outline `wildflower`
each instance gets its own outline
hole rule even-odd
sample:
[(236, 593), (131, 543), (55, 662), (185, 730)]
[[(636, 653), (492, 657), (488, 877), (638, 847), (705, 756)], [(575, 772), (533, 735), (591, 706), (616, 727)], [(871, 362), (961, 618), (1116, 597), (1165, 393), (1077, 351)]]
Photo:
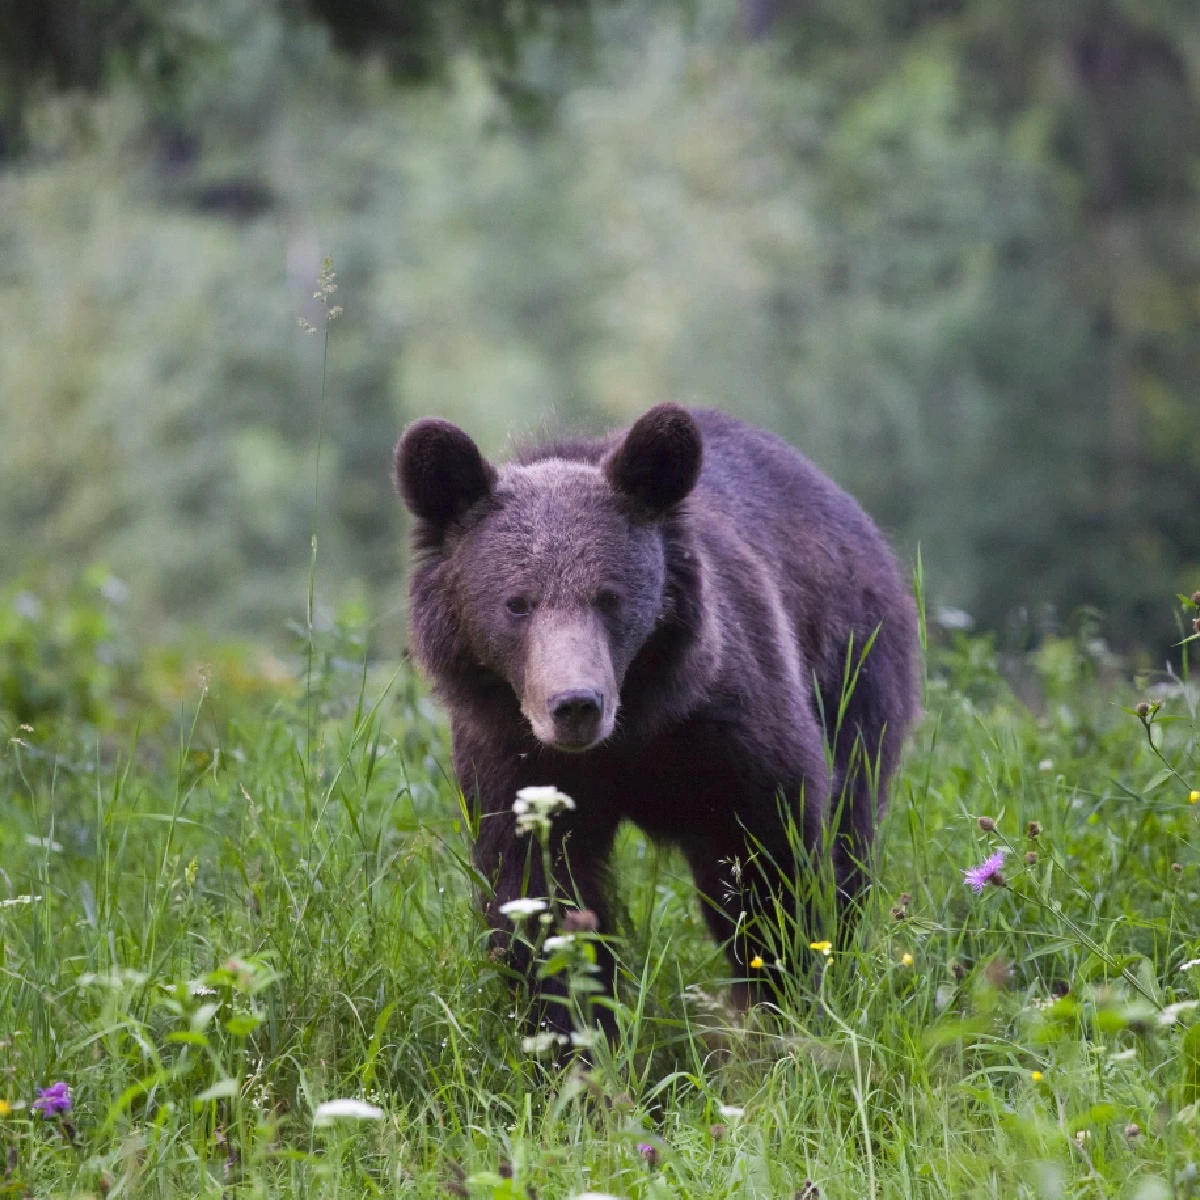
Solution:
[(1200, 802), (1200, 790), (1193, 790), (1189, 792), (1188, 798), (1188, 802), (1194, 805)]
[(1040, 1082), (1044, 1079), (1043, 1073), (1039, 1070), (1032, 1070), (1030, 1077), (1035, 1084)]
[(809, 948), (829, 958), (832, 952), (832, 943), (826, 940), (811, 942)]
[(512, 918), (522, 918), (539, 914), (545, 912), (548, 907), (547, 902), (540, 898), (517, 898), (499, 905), (499, 912), (503, 915)]
[(914, 960), (913, 955), (909, 952), (905, 952), (900, 960), (903, 967), (912, 967)]
[(558, 812), (575, 809), (573, 800), (553, 786), (537, 786), (520, 789), (512, 806), (516, 821), (517, 832), (522, 834), (537, 833), (539, 837), (548, 833), (552, 817)]
[(13, 1108), (10, 1102), (0, 1097), (0, 1118), (12, 1114)]
[(1026, 831), (1027, 837), (1031, 840), (1035, 840), (1042, 834), (1042, 826), (1037, 820), (1032, 820), (1027, 824)]
[(562, 926), (564, 933), (588, 933), (595, 932), (598, 928), (598, 919), (594, 911), (590, 909), (569, 910), (563, 917)]
[(1170, 868), (1172, 872), (1178, 874), (1183, 871), (1183, 867), (1181, 863), (1175, 862), (1171, 862)]
[(382, 1119), (385, 1115), (382, 1109), (357, 1099), (348, 1098), (329, 1101), (319, 1104), (314, 1112), (313, 1121), (314, 1125), (327, 1125), (338, 1119), (375, 1120)]
[(1133, 1140), (1140, 1136), (1141, 1132), (1140, 1127), (1135, 1123), (1130, 1123), (1125, 1126), (1124, 1131), (1126, 1137)]
[(744, 1116), (745, 1109), (742, 1107), (727, 1105), (721, 1105), (719, 1108), (720, 1115), (728, 1120), (737, 1120)]
[(996, 821), (991, 817), (987, 815), (978, 817), (978, 826), (982, 832), (994, 832), (996, 828)]
[(1033, 866), (1037, 864), (1039, 860), (1039, 854), (1035, 851), (1027, 851), (1024, 857), (1025, 864), (1028, 866)]
[(1164, 1026), (1173, 1025), (1181, 1014), (1192, 1010), (1200, 1006), (1200, 1001), (1194, 1000), (1175, 1002), (1167, 1006), (1159, 1013), (1157, 1019), (1159, 1025)]
[(1006, 988), (1012, 983), (1013, 970), (1011, 965), (1003, 956), (999, 955), (990, 959), (983, 969), (983, 977), (989, 985), (995, 988), (1002, 989)]
[(1053, 770), (1054, 763), (1052, 759), (1046, 758), (1039, 761), (1038, 766), (1038, 770), (1041, 772), (1049, 772)]
[(1000, 885), (1004, 882), (1001, 872), (1006, 852), (1003, 848), (990, 855), (981, 865), (963, 871), (964, 883), (978, 894), (982, 892), (985, 886), (989, 884)]
[(544, 1031), (522, 1039), (522, 1051), (540, 1057), (549, 1053), (568, 1040), (555, 1032)]
[(72, 1110), (72, 1099), (69, 1086), (66, 1082), (59, 1081), (44, 1089), (39, 1090), (37, 1097), (32, 1106), (46, 1117), (68, 1113)]
[(1200, 606), (1200, 589), (1199, 591), (1194, 592), (1191, 598), (1194, 605)]
[(659, 1153), (656, 1147), (649, 1143), (638, 1143), (637, 1148), (638, 1152), (648, 1167), (653, 1168), (657, 1166), (659, 1161)]
[(727, 1135), (727, 1126), (723, 1124), (710, 1124), (709, 1132), (714, 1141), (720, 1141)]
[(1135, 711), (1139, 718), (1145, 719), (1151, 715), (1152, 707), (1149, 702), (1143, 701), (1137, 704)]
[(762, 957), (756, 954), (750, 961), (749, 966), (752, 970), (761, 970), (764, 966), (764, 961)]
[(1200, 967), (1200, 958), (1195, 958), (1182, 963), (1178, 969), (1182, 972), (1193, 968)]
[(26, 844), (34, 848), (43, 849), (56, 853), (61, 853), (63, 849), (62, 844), (49, 837), (38, 837), (34, 835), (26, 835), (24, 840)]
[(560, 950), (566, 950), (573, 946), (575, 939), (575, 934), (565, 934), (561, 935), (555, 935), (547, 938), (543, 944), (543, 948), (546, 952), (554, 953)]
[(1076, 1143), (1082, 1147), (1091, 1137), (1091, 1131), (1084, 1129), (1076, 1132), (1074, 1136)]

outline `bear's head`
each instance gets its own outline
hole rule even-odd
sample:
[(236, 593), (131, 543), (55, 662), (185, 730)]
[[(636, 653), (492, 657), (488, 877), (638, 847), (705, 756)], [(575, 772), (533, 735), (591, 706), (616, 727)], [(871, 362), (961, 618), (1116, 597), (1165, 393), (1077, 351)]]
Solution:
[(679, 405), (663, 404), (649, 410), (595, 462), (556, 456), (497, 468), (485, 459), (469, 436), (451, 423), (434, 418), (418, 420), (405, 431), (395, 451), (396, 481), (405, 503), (417, 519), (416, 543), (425, 553), (414, 583), (412, 620), (417, 653), (436, 680), (465, 660), (509, 684), (538, 741), (561, 751), (585, 752), (613, 733), (625, 673), (666, 614), (668, 568), (664, 529), (697, 482), (702, 458), (702, 435), (693, 417)]

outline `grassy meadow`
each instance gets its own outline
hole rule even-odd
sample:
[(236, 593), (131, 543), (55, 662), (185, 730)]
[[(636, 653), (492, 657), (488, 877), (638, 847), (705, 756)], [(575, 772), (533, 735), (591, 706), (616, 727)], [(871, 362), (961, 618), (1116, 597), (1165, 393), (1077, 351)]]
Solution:
[[(62, 604), (9, 593), (0, 638), (0, 1195), (186, 1196), (755, 1197), (1187, 1197), (1196, 1194), (1200, 1143), (1200, 718), (1183, 647), (1172, 674), (1129, 682), (1090, 634), (1047, 641), (1033, 654), (1000, 656), (989, 640), (931, 631), (924, 721), (912, 741), (881, 838), (877, 885), (851, 944), (805, 975), (779, 1009), (744, 1017), (730, 1009), (728, 970), (680, 861), (629, 831), (618, 846), (621, 1044), (594, 1050), (590, 1069), (555, 1070), (523, 1048), (520, 1014), (476, 912), (467, 817), (448, 771), (448, 738), (441, 714), (407, 667), (368, 665), (353, 614), (282, 659), (234, 649), (138, 652), (120, 629), (120, 589), (95, 580)], [(962, 872), (1006, 849), (1002, 880), (974, 893)], [(44, 1114), (33, 1101), (55, 1082), (69, 1085), (70, 1110)], [(333, 1100), (358, 1100), (354, 1116), (318, 1108)]]

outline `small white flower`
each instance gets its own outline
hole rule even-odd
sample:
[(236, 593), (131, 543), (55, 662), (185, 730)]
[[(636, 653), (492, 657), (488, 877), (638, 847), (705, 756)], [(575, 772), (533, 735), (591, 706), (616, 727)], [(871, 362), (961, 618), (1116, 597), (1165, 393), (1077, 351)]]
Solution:
[(594, 1030), (581, 1031), (573, 1032), (570, 1037), (571, 1045), (582, 1048), (589, 1048), (595, 1046), (597, 1041), (597, 1036)]
[(1175, 1003), (1167, 1006), (1158, 1014), (1158, 1023), (1162, 1026), (1173, 1025), (1180, 1014), (1194, 1009), (1200, 1006), (1200, 1001), (1190, 1000)]
[(539, 1057), (550, 1052), (567, 1041), (565, 1037), (553, 1032), (540, 1032), (535, 1035), (522, 1038), (522, 1050), (526, 1053), (530, 1053)]
[(512, 918), (521, 918), (545, 912), (548, 907), (547, 903), (544, 899), (536, 898), (518, 898), (499, 905), (499, 912), (503, 915)]
[(1195, 958), (1181, 964), (1179, 968), (1180, 973), (1200, 966), (1200, 958)]
[(743, 1117), (745, 1111), (743, 1107), (727, 1105), (721, 1105), (719, 1108), (720, 1115), (728, 1120), (735, 1120)]
[(26, 905), (38, 902), (43, 898), (39, 895), (26, 894), (14, 897), (0, 901), (0, 908), (12, 907)]
[(1038, 770), (1041, 772), (1049, 772), (1053, 770), (1053, 760), (1047, 758), (1040, 761), (1038, 765)]
[(536, 810), (548, 813), (575, 808), (573, 800), (553, 786), (531, 786), (520, 789), (517, 793), (517, 800), (513, 807), (516, 812), (518, 804), (523, 804), (527, 810)]
[(571, 947), (575, 941), (575, 934), (569, 934), (555, 935), (547, 938), (544, 943), (544, 950), (552, 953), (561, 950), (565, 950)]
[(536, 786), (520, 789), (512, 807), (516, 820), (517, 831), (522, 834), (537, 832), (543, 835), (548, 832), (551, 819), (556, 812), (575, 809), (573, 800), (553, 786)]
[(1120, 1051), (1112, 1052), (1109, 1056), (1110, 1061), (1115, 1062), (1129, 1061), (1137, 1058), (1137, 1052), (1135, 1048), (1128, 1048)]
[(382, 1109), (357, 1099), (345, 1098), (321, 1103), (315, 1110), (313, 1119), (314, 1125), (327, 1125), (340, 1118), (363, 1120), (382, 1120), (385, 1115)]
[(48, 837), (41, 838), (33, 835), (26, 835), (25, 840), (26, 844), (32, 847), (49, 850), (56, 853), (61, 852), (63, 848), (61, 844), (54, 840)]

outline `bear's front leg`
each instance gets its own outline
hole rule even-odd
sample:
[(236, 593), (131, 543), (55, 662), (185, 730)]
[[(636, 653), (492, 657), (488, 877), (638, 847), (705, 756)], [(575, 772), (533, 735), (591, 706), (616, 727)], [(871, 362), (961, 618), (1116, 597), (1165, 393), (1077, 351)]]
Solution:
[[(613, 995), (614, 960), (603, 936), (609, 931), (604, 871), (614, 832), (597, 830), (568, 811), (553, 818), (545, 846), (534, 833), (519, 833), (511, 805), (484, 807), (474, 853), (477, 869), (493, 884), (493, 893), (484, 899), (484, 910), (492, 930), (492, 947), (511, 969), (513, 983), (524, 983), (532, 1002), (527, 1022), (529, 1034), (550, 1033), (567, 1042), (581, 1021), (590, 1026), (598, 1024), (609, 1037), (615, 1031), (611, 1011), (605, 1004), (590, 1005), (590, 993), (582, 993), (583, 1012), (577, 1012), (565, 974), (540, 979), (540, 969), (547, 956), (541, 951), (548, 934), (576, 931), (576, 936), (588, 936), (595, 931), (595, 979), (600, 985), (599, 997)], [(534, 912), (538, 900), (545, 902), (546, 909)]]

